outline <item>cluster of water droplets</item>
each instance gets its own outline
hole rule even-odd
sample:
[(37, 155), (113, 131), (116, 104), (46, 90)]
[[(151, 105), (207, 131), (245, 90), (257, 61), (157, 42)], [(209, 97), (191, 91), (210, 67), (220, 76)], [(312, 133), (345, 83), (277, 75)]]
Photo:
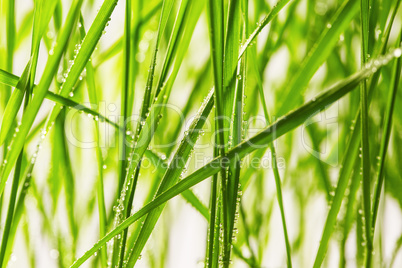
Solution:
[(402, 49), (401, 48), (397, 48), (390, 51), (390, 52), (383, 56), (381, 56), (376, 59), (370, 61), (365, 64), (364, 68), (367, 72), (366, 73), (366, 77), (370, 76), (371, 75), (376, 72), (379, 68), (389, 63), (392, 59), (401, 57), (402, 53)]

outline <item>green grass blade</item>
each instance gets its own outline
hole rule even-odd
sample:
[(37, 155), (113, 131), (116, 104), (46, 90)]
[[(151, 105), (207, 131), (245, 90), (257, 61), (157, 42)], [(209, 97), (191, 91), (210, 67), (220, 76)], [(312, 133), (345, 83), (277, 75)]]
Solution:
[[(68, 98), (63, 97), (50, 91), (48, 91), (45, 97), (47, 99), (66, 107), (70, 107), (83, 112), (91, 115), (95, 118), (99, 119), (99, 121), (104, 121), (116, 128), (119, 129), (119, 127), (116, 123), (111, 121), (110, 119), (96, 111), (83, 105), (76, 102)], [(20, 78), (3, 70), (0, 69), (0, 83), (2, 83), (13, 87), (17, 87), (16, 86)]]
[[(219, 226), (220, 224), (220, 211), (219, 188), (219, 184), (218, 175), (215, 173), (211, 179), (211, 190), (209, 207), (210, 213), (209, 219), (209, 223), (207, 235), (207, 242), (205, 258), (205, 263), (204, 267), (216, 268), (219, 264), (219, 258), (220, 252), (219, 248), (220, 230)], [(218, 149), (214, 146), (214, 157), (218, 157)], [(215, 133), (215, 139), (218, 137)]]
[(297, 72), (286, 88), (284, 94), (285, 95), (282, 106), (279, 109), (278, 114), (281, 115), (285, 114), (288, 110), (294, 107), (300, 99), (299, 95), (304, 93), (308, 83), (318, 69), (332, 51), (338, 39), (340, 34), (348, 28), (351, 20), (355, 17), (359, 9), (358, 1), (348, 0), (343, 3), (328, 26), (331, 26), (325, 29), (320, 38), (304, 60)]
[[(287, 257), (287, 266), (290, 268), (292, 267), (291, 253), (291, 249), (287, 228), (284, 209), (281, 185), (281, 180), (277, 163), (276, 150), (272, 142), (269, 147), (270, 149), (270, 153), (273, 164), (272, 165), (272, 169), (274, 174), (278, 204), (280, 209), (282, 224), (284, 235), (286, 249)], [(255, 71), (257, 78), (257, 83), (262, 104), (264, 112), (265, 119), (268, 125), (270, 124), (270, 118), (268, 110), (265, 99), (264, 90), (262, 84), (261, 77), (257, 69), (257, 65), (254, 65), (256, 70)], [(251, 52), (253, 62), (256, 62), (255, 55), (255, 49)]]
[[(128, 218), (96, 243), (85, 254), (75, 261), (71, 268), (78, 267), (115, 236), (120, 233), (130, 225), (170, 199), (211, 176), (217, 173), (221, 170), (222, 162), (226, 162), (237, 157), (242, 158), (248, 154), (256, 150), (256, 146), (265, 147), (276, 139), (300, 125), (312, 115), (321, 110), (351, 91), (356, 88), (362, 80), (375, 73), (378, 69), (373, 70), (372, 65), (369, 66), (329, 88), (313, 99), (294, 111), (283, 117), (254, 136), (231, 149), (226, 156), (219, 156), (207, 164), (156, 197), (153, 201), (146, 205), (136, 213)], [(384, 57), (377, 59), (380, 65), (386, 64), (393, 58), (392, 54), (389, 54)]]
[[(338, 185), (337, 186), (330, 210), (327, 217), (322, 236), (314, 264), (315, 268), (320, 267), (324, 259), (327, 250), (330, 237), (333, 231), (345, 191), (347, 187), (349, 178), (353, 168), (354, 156), (358, 156), (360, 142), (360, 138), (359, 134), (361, 130), (360, 115), (360, 111), (358, 111), (355, 120), (356, 124), (353, 129), (352, 135), (347, 146), (347, 152), (345, 153), (345, 157), (342, 163), (342, 167), (339, 173)], [(395, 11), (385, 32), (380, 51), (381, 54), (385, 53), (387, 44), (393, 21), (395, 17), (396, 11)], [(374, 68), (375, 72), (371, 80), (369, 95), (369, 99), (379, 78), (379, 73), (377, 68)], [(389, 58), (390, 54), (384, 58)]]
[[(123, 52), (123, 70), (121, 98), (121, 107), (122, 123), (121, 127), (124, 134), (130, 126), (126, 126), (126, 122), (128, 114), (128, 103), (132, 103), (134, 101), (128, 99), (130, 90), (129, 85), (130, 69), (131, 37), (131, 1), (126, 0), (125, 13)], [(119, 135), (119, 145), (120, 159), (119, 182), (118, 193), (120, 192), (123, 186), (126, 167), (127, 150), (128, 150), (126, 143), (126, 135)], [(123, 242), (125, 241), (126, 235), (123, 236)]]
[(13, 166), (24, 144), (27, 135), (37, 114), (53, 78), (54, 74), (57, 72), (57, 68), (69, 38), (73, 26), (78, 16), (80, 7), (82, 3), (82, 0), (75, 0), (73, 3), (67, 16), (66, 22), (60, 34), (59, 33), (57, 44), (53, 53), (49, 59), (40, 82), (34, 93), (35, 95), (32, 101), (27, 107), (27, 111), (24, 115), (21, 121), (20, 131), (17, 134), (13, 141), (13, 146), (6, 156), (6, 161), (2, 167), (0, 173), (0, 195), (2, 194), (7, 180)]
[[(367, 90), (367, 84), (366, 80), (362, 80), (360, 87), (360, 99), (361, 121), (360, 119), (361, 127), (361, 162), (362, 170), (363, 192), (363, 204), (365, 233), (366, 249), (366, 268), (371, 268), (371, 263), (373, 246), (372, 242), (371, 215), (371, 199), (370, 195), (371, 181), (370, 170), (369, 137), (368, 133), (369, 129), (368, 123), (369, 119), (368, 111)], [(362, 39), (362, 53), (361, 51), (362, 66), (368, 61), (368, 49), (369, 43), (368, 43), (370, 31), (369, 24), (370, 17), (369, 10), (369, 0), (361, 0), (360, 3), (361, 23)]]
[(174, 57), (177, 52), (178, 44), (184, 32), (186, 24), (184, 22), (188, 19), (189, 13), (190, 15), (189, 9), (191, 6), (188, 0), (184, 0), (180, 2), (180, 7), (178, 12), (170, 39), (168, 45), (166, 54), (161, 71), (158, 83), (155, 92), (155, 96), (156, 98), (159, 94), (163, 84), (166, 80), (168, 72), (172, 65)]
[(6, 33), (7, 41), (6, 46), (7, 50), (6, 67), (8, 71), (12, 71), (13, 67), (13, 56), (15, 47), (16, 29), (15, 7), (15, 0), (8, 0), (6, 5), (7, 9), (6, 18)]
[(16, 86), (13, 92), (4, 112), (3, 117), (0, 134), (0, 145), (2, 145), (9, 134), (12, 133), (11, 128), (16, 118), (17, 114), (20, 109), (24, 96), (26, 92), (30, 77), (29, 76), (31, 68), (31, 59), (26, 66), (23, 73)]
[(340, 256), (339, 267), (342, 268), (346, 267), (346, 260), (345, 256), (346, 250), (346, 242), (348, 238), (348, 235), (352, 227), (353, 221), (355, 220), (356, 204), (356, 195), (358, 190), (360, 186), (360, 182), (361, 182), (359, 173), (360, 169), (360, 163), (355, 157), (353, 172), (349, 189), (349, 193), (347, 199), (346, 212), (342, 223), (343, 231), (342, 229), (343, 234), (341, 243), (340, 248)]
[[(215, 130), (217, 133), (214, 146), (217, 147), (218, 155), (224, 155), (227, 149), (225, 145), (225, 136), (228, 137), (228, 133), (225, 130), (225, 108), (224, 81), (224, 66), (225, 40), (224, 7), (224, 1), (220, 0), (209, 0), (207, 3), (207, 12), (210, 42), (211, 59), (213, 74), (215, 95), (214, 93), (216, 110), (215, 111)], [(218, 209), (222, 214), (220, 220), (223, 226), (222, 234), (223, 240), (222, 238), (223, 244), (227, 247), (222, 249), (224, 253), (228, 252), (228, 219), (229, 221), (228, 208), (227, 177), (226, 170), (228, 162), (225, 167), (222, 167), (222, 171), (220, 174), (220, 185), (221, 191), (219, 209)], [(217, 240), (218, 244), (215, 248), (215, 250), (219, 248), (220, 240)], [(217, 258), (209, 256), (210, 259), (215, 259)], [(214, 256), (219, 253), (215, 251)], [(219, 238), (214, 237), (214, 241)], [(218, 234), (218, 230), (214, 231)]]
[[(245, 62), (244, 58), (239, 64), (238, 59), (239, 43), (242, 38), (241, 29), (241, 1), (229, 1), (228, 8), (228, 12), (226, 25), (223, 76), (223, 90), (222, 94), (223, 98), (223, 113), (224, 119), (221, 124), (224, 140), (224, 144), (232, 145), (236, 145), (241, 142), (242, 126), (242, 118), (243, 94), (245, 79)], [(223, 182), (221, 185), (227, 189), (222, 188), (222, 195), (225, 190), (228, 196), (222, 196), (223, 206), (222, 210), (225, 216), (227, 214), (226, 224), (223, 229), (224, 235), (222, 250), (223, 251), (222, 258), (223, 266), (227, 268), (230, 262), (231, 246), (233, 238), (233, 232), (236, 212), (238, 201), (238, 193), (240, 170), (240, 162), (237, 160), (231, 162), (228, 166), (227, 182)], [(237, 72), (239, 76), (233, 77), (234, 72)], [(231, 118), (230, 122), (227, 118)]]
[[(59, 93), (61, 96), (66, 97), (73, 91), (75, 85), (79, 79), (83, 70), (85, 67), (101, 37), (106, 26), (110, 20), (110, 17), (117, 3), (117, 0), (105, 0), (102, 5), (86, 35), (82, 42), (78, 47), (78, 51), (76, 55), (73, 63), (69, 69), (67, 69), (67, 76), (65, 80), (60, 88), (61, 89)], [(50, 125), (55, 119), (60, 112), (60, 106), (56, 105), (53, 109), (48, 119), (49, 125), (47, 128), (48, 129)]]
[(271, 22), (273, 18), (275, 18), (278, 13), (291, 1), (289, 0), (279, 0), (276, 5), (272, 8), (268, 15), (260, 22), (258, 24), (256, 28), (247, 39), (243, 45), (241, 49), (239, 54), (239, 58), (243, 55), (246, 50), (251, 44), (257, 36), (262, 30), (263, 28)]
[[(200, 134), (200, 132), (213, 106), (213, 91), (211, 91), (208, 96), (205, 102), (200, 109), (197, 116), (189, 128), (188, 134), (183, 139), (171, 163), (162, 180), (156, 195), (158, 195), (169, 189), (172, 185), (176, 184), (179, 179), (183, 169), (184, 169), (190, 156), (190, 154)], [(127, 263), (129, 267), (134, 265), (140, 255), (142, 250), (152, 231), (164, 207), (160, 207), (160, 208), (152, 212), (147, 216), (139, 234), (131, 255)]]
[[(385, 118), (380, 148), (380, 153), (378, 157), (378, 170), (376, 178), (376, 185), (374, 195), (374, 199), (372, 213), (372, 222), (373, 233), (374, 233), (380, 200), (381, 195), (381, 191), (384, 180), (384, 165), (391, 133), (392, 123), (397, 91), (398, 89), (401, 71), (401, 58), (398, 58), (395, 62), (393, 68), (392, 79), (390, 84), (392, 88), (390, 90), (386, 107)], [(397, 46), (400, 46), (401, 44), (402, 33), (401, 33), (397, 42)]]
[[(99, 234), (102, 238), (106, 233), (106, 224), (107, 220), (106, 217), (106, 213), (104, 191), (104, 187), (103, 168), (104, 164), (103, 160), (102, 151), (100, 147), (100, 142), (99, 121), (95, 120), (95, 137), (97, 144), (96, 148), (96, 152), (98, 168), (97, 193), (98, 202), (99, 224)], [(96, 110), (98, 102), (96, 87), (95, 82), (95, 72), (91, 62), (89, 60), (86, 66), (87, 76), (86, 82), (87, 81), (88, 94), (90, 102), (93, 104), (93, 109)], [(100, 252), (100, 257), (102, 266), (106, 266), (107, 260), (107, 255), (106, 250), (104, 247)], [(84, 31), (84, 26), (80, 27), (82, 32)], [(81, 24), (84, 25), (83, 22), (81, 15)]]

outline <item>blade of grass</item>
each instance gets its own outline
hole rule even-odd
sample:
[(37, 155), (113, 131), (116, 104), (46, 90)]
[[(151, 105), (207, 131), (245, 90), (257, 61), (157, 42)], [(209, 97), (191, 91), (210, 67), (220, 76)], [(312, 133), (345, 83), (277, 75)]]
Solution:
[[(274, 123), (264, 129), (254, 136), (231, 149), (226, 155), (217, 157), (207, 164), (159, 195), (151, 202), (146, 205), (137, 212), (128, 218), (96, 243), (93, 246), (71, 265), (71, 268), (79, 267), (82, 264), (108, 241), (128, 227), (133, 223), (170, 199), (211, 176), (221, 171), (222, 164), (236, 157), (242, 158), (257, 149), (256, 147), (265, 147), (276, 139), (287, 133), (300, 125), (312, 115), (321, 110), (342, 97), (357, 87), (361, 81), (376, 72), (379, 68), (373, 69), (373, 65), (368, 65), (366, 68), (343, 80), (326, 90), (313, 99), (294, 111), (279, 119)], [(389, 54), (376, 60), (382, 65), (386, 64), (393, 58), (392, 54)]]
[[(223, 104), (223, 119), (223, 130), (224, 143), (230, 145), (236, 145), (241, 142), (242, 128), (242, 121), (243, 93), (246, 79), (245, 74), (245, 56), (238, 62), (238, 54), (240, 42), (243, 36), (241, 32), (241, 1), (236, 1), (230, 0), (228, 6), (228, 12), (226, 25), (225, 42), (223, 69), (223, 85), (222, 100), (226, 100)], [(228, 267), (230, 263), (231, 246), (233, 238), (233, 232), (237, 206), (239, 199), (238, 194), (240, 170), (240, 161), (236, 159), (227, 166), (227, 183), (226, 181), (227, 196), (222, 198), (226, 200), (227, 208), (223, 208), (223, 213), (227, 212), (227, 226), (223, 226), (224, 238), (222, 248), (222, 261), (223, 267)], [(234, 72), (238, 74), (236, 77), (232, 77)]]
[[(358, 155), (358, 149), (361, 141), (359, 134), (361, 130), (360, 115), (360, 109), (355, 118), (356, 123), (353, 127), (352, 134), (347, 146), (347, 150), (339, 174), (338, 183), (330, 210), (328, 214), (319, 247), (314, 264), (315, 268), (320, 267), (324, 259), (328, 245), (330, 237), (333, 231), (333, 227), (335, 226), (337, 216), (339, 212), (344, 193), (348, 184), (348, 181), (352, 171), (354, 158)], [(379, 51), (379, 55), (385, 54), (388, 40), (396, 14), (398, 4), (394, 10), (390, 20), (384, 32)], [(376, 68), (371, 80), (368, 99), (370, 99), (379, 78), (380, 71)]]
[(31, 59), (27, 64), (11, 96), (4, 112), (2, 122), (0, 134), (0, 145), (2, 145), (6, 139), (6, 137), (12, 133), (11, 129), (18, 112), (20, 109), (24, 96), (26, 92), (29, 81), (29, 76), (31, 68)]
[[(104, 165), (101, 147), (100, 146), (100, 141), (99, 122), (95, 119), (95, 137), (97, 145), (96, 148), (96, 153), (98, 168), (97, 193), (98, 204), (99, 224), (99, 234), (102, 238), (106, 233), (106, 213), (104, 191), (103, 167)], [(98, 99), (97, 94), (95, 80), (95, 72), (93, 67), (91, 61), (88, 61), (86, 66), (87, 80), (86, 78), (89, 99), (92, 104), (92, 109), (97, 110)], [(104, 248), (100, 250), (100, 258), (102, 266), (106, 268), (107, 262), (107, 256), (106, 249)], [(86, 35), (85, 34), (83, 18), (81, 13), (81, 21), (82, 27), (80, 27), (82, 36)]]
[(258, 23), (256, 28), (247, 39), (241, 48), (239, 54), (239, 58), (243, 55), (246, 50), (252, 43), (257, 36), (262, 30), (262, 29), (270, 23), (276, 16), (290, 1), (291, 0), (279, 0), (276, 5), (272, 7), (271, 11), (264, 18), (261, 22)]
[[(387, 103), (385, 114), (385, 118), (380, 148), (380, 152), (378, 160), (378, 170), (376, 178), (376, 183), (374, 195), (372, 218), (371, 224), (372, 222), (373, 233), (374, 233), (376, 221), (380, 200), (381, 195), (381, 191), (384, 180), (384, 165), (391, 133), (392, 123), (397, 91), (398, 89), (401, 71), (401, 58), (398, 58), (395, 62), (393, 68), (392, 79), (390, 84), (392, 88), (390, 90)], [(397, 47), (401, 46), (402, 32), (401, 32), (397, 41)]]
[(360, 169), (360, 161), (356, 161), (358, 159), (354, 158), (356, 159), (354, 164), (353, 172), (349, 188), (349, 192), (347, 200), (346, 211), (342, 225), (343, 225), (343, 234), (341, 243), (340, 248), (340, 258), (339, 267), (341, 268), (346, 267), (346, 260), (345, 256), (346, 250), (346, 242), (354, 220), (355, 220), (356, 205), (356, 195), (358, 190), (360, 186), (360, 182), (361, 182), (359, 173)]
[[(281, 185), (281, 180), (277, 163), (276, 150), (273, 144), (274, 143), (270, 143), (270, 153), (273, 164), (272, 164), (275, 181), (278, 204), (280, 209), (282, 224), (284, 235), (286, 249), (287, 259), (287, 266), (290, 268), (292, 267), (291, 252), (291, 248), (289, 240), (286, 221), (285, 216), (283, 201)], [(254, 65), (256, 70), (255, 71), (257, 78), (257, 83), (262, 104), (264, 112), (265, 119), (267, 124), (270, 125), (270, 118), (264, 95), (264, 90), (262, 84), (261, 77), (257, 69), (257, 65)], [(254, 63), (255, 61), (255, 48), (251, 53)]]
[[(7, 244), (9, 240), (10, 230), (11, 232), (13, 222), (15, 205), (16, 201), (22, 166), (23, 154), (23, 148), (19, 155), (16, 163), (14, 175), (9, 202), (7, 214), (4, 227), (1, 245), (0, 256), (0, 266), (3, 266), (7, 247)], [(24, 113), (27, 106), (30, 98), (28, 90), (29, 84), (29, 79), (30, 79), (29, 75), (31, 65), (31, 61), (28, 63), (23, 75), (17, 85), (21, 88), (19, 89), (25, 94)]]
[[(204, 267), (215, 268), (219, 267), (219, 257), (220, 249), (219, 245), (220, 233), (220, 205), (219, 184), (218, 175), (214, 174), (211, 179), (211, 190), (209, 207), (210, 213), (209, 219), (209, 223), (207, 235), (207, 242), (205, 258), (205, 263)], [(216, 158), (218, 155), (218, 150), (216, 146), (214, 148), (214, 157)], [(217, 135), (215, 131), (215, 140), (217, 139)]]
[(357, 1), (349, 0), (344, 2), (332, 19), (327, 28), (322, 34), (306, 58), (302, 62), (301, 66), (286, 88), (284, 94), (283, 105), (279, 107), (278, 114), (281, 115), (285, 114), (288, 110), (294, 107), (300, 99), (299, 95), (304, 93), (308, 83), (320, 66), (332, 51), (338, 40), (340, 34), (349, 27), (350, 21), (354, 18), (358, 11), (359, 6)]
[(160, 75), (159, 80), (156, 87), (154, 97), (158, 97), (163, 84), (166, 83), (167, 74), (172, 65), (174, 57), (177, 52), (178, 45), (177, 44), (183, 36), (185, 28), (185, 23), (182, 22), (187, 20), (190, 13), (189, 9), (191, 6), (188, 0), (181, 0), (180, 6), (175, 22), (175, 24), (173, 28), (173, 32), (170, 37), (165, 58), (162, 67)]
[(35, 92), (35, 96), (28, 106), (27, 111), (24, 115), (21, 121), (20, 131), (18, 132), (13, 140), (13, 146), (6, 156), (6, 161), (2, 166), (0, 173), (0, 195), (2, 194), (7, 180), (12, 168), (18, 157), (18, 156), (22, 149), (27, 135), (39, 110), (45, 96), (56, 71), (65, 47), (67, 43), (73, 26), (76, 20), (82, 1), (83, 0), (77, 0), (73, 2), (67, 17), (66, 22), (58, 38), (58, 41), (54, 51), (47, 63), (41, 80)]
[[(127, 118), (129, 114), (129, 110), (128, 103), (133, 103), (134, 94), (131, 94), (130, 82), (130, 67), (131, 41), (131, 0), (126, 0), (125, 5), (124, 35), (123, 38), (123, 71), (121, 97), (121, 113), (122, 117), (121, 126), (124, 135), (119, 135), (119, 148), (120, 156), (119, 167), (120, 165), (119, 174), (119, 180), (118, 193), (121, 192), (124, 182), (127, 163), (127, 153), (129, 149), (127, 145), (125, 132), (132, 127), (126, 125), (127, 123)], [(117, 262), (117, 267), (121, 268), (123, 264), (125, 248), (127, 238), (128, 228), (123, 232), (121, 241), (116, 241), (115, 248), (120, 247), (114, 252), (112, 261)], [(129, 195), (128, 202), (129, 204), (126, 210), (126, 214), (131, 212), (131, 205), (134, 192), (133, 190), (131, 195)], [(136, 178), (132, 184), (136, 186)], [(128, 99), (130, 95), (133, 99)], [(137, 174), (140, 173), (138, 169)], [(100, 237), (103, 237), (102, 233)]]
[[(116, 128), (119, 129), (118, 125), (105, 116), (101, 114), (96, 111), (89, 108), (70, 99), (61, 96), (50, 91), (47, 91), (45, 98), (54, 102), (58, 103), (59, 105), (73, 108), (77, 110), (93, 116), (101, 121), (104, 121)], [(14, 87), (16, 87), (20, 78), (3, 70), (0, 69), (0, 83), (2, 83)]]
[[(211, 60), (214, 80), (215, 100), (215, 132), (217, 133), (214, 146), (217, 147), (218, 155), (224, 156), (226, 149), (225, 138), (225, 131), (227, 137), (228, 135), (224, 128), (225, 115), (224, 82), (224, 70), (225, 36), (224, 13), (224, 1), (220, 0), (209, 0), (207, 3), (207, 12), (210, 41)], [(228, 211), (227, 175), (226, 173), (227, 165), (221, 167), (220, 180), (220, 204), (218, 204), (218, 211), (220, 211), (220, 222), (222, 222), (222, 240), (224, 247), (221, 248), (225, 255), (228, 251), (228, 222), (229, 218)], [(220, 248), (220, 237), (214, 237), (214, 241), (217, 240), (218, 246), (215, 245), (215, 250)], [(216, 259), (216, 257), (220, 253), (215, 251), (210, 259)], [(220, 230), (215, 230), (214, 234), (220, 234)]]
[[(369, 121), (367, 94), (367, 80), (362, 80), (360, 87), (360, 101), (361, 121), (360, 119), (361, 127), (361, 162), (362, 170), (363, 192), (363, 204), (365, 233), (366, 251), (365, 267), (370, 268), (371, 264), (373, 245), (372, 240), (371, 217), (371, 200), (370, 193), (371, 183), (370, 168), (369, 137), (368, 133), (369, 129), (368, 121)], [(361, 29), (362, 46), (361, 55), (361, 62), (362, 66), (368, 61), (368, 51), (369, 43), (368, 43), (370, 31), (369, 22), (370, 19), (369, 0), (361, 0), (360, 3)]]
[[(211, 91), (199, 111), (197, 116), (189, 128), (188, 134), (183, 139), (163, 178), (156, 194), (157, 196), (167, 190), (179, 180), (182, 172), (186, 165), (190, 156), (190, 154), (200, 134), (200, 132), (213, 106), (213, 91)], [(163, 210), (163, 207), (160, 208), (151, 212), (146, 218), (137, 239), (130, 257), (129, 258), (127, 264), (129, 267), (134, 266), (140, 255), (142, 250)]]
[[(110, 20), (110, 17), (117, 3), (117, 0), (105, 0), (102, 5), (87, 33), (81, 44), (78, 45), (75, 57), (71, 66), (67, 69), (66, 76), (65, 80), (60, 88), (59, 95), (66, 97), (73, 91), (75, 85), (81, 76), (82, 72), (91, 56), (96, 46), (104, 32), (105, 27), (106, 27)], [(50, 128), (51, 124), (55, 119), (60, 112), (61, 106), (57, 104), (53, 108), (48, 118), (48, 124), (47, 122), (46, 132)], [(79, 18), (79, 15), (76, 16)]]

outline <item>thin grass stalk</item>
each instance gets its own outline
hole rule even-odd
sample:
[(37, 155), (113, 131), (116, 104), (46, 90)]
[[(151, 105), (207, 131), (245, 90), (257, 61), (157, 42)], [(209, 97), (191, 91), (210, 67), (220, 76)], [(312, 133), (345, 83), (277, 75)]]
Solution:
[[(384, 180), (384, 166), (386, 155), (391, 133), (392, 123), (397, 91), (398, 90), (401, 71), (401, 57), (395, 60), (393, 68), (392, 75), (392, 79), (390, 85), (391, 86), (386, 107), (385, 118), (383, 129), (382, 138), (380, 148), (380, 153), (378, 157), (378, 169), (376, 178), (376, 182), (374, 196), (372, 216), (372, 224), (373, 234), (374, 234), (376, 222), (379, 206), (381, 195), (382, 187)], [(402, 43), (402, 32), (401, 32), (397, 41), (397, 47), (400, 47)], [(401, 53), (398, 50), (397, 53)]]
[[(219, 153), (221, 156), (225, 155), (225, 145), (224, 124), (223, 120), (225, 120), (224, 108), (223, 104), (225, 103), (224, 99), (223, 71), (224, 49), (224, 10), (223, 6), (224, 4), (222, 0), (214, 1), (216, 0), (209, 0), (207, 3), (208, 18), (210, 37), (211, 54), (214, 78), (215, 95), (214, 93), (216, 110), (215, 130), (218, 134), (214, 146), (217, 146)], [(223, 242), (224, 248), (222, 249), (224, 253), (227, 252), (228, 242), (228, 206), (227, 183), (226, 166), (222, 166), (222, 171), (220, 176), (221, 180), (221, 212), (222, 214), (221, 219), (223, 227)]]
[[(346, 147), (345, 156), (343, 159), (339, 175), (338, 183), (335, 192), (331, 207), (327, 217), (322, 236), (315, 260), (314, 265), (315, 268), (320, 267), (324, 259), (327, 249), (330, 237), (333, 231), (333, 228), (336, 222), (336, 218), (339, 212), (343, 197), (351, 174), (353, 169), (353, 159), (358, 156), (358, 150), (361, 140), (359, 134), (361, 130), (361, 122), (360, 124), (361, 117), (360, 110), (358, 110), (355, 117), (355, 123), (352, 127), (352, 131), (351, 136)], [(387, 43), (389, 38), (393, 23), (396, 15), (397, 5), (385, 30), (381, 42), (379, 51), (379, 55), (384, 55), (386, 52)], [(373, 75), (371, 79), (370, 84), (368, 100), (370, 100), (378, 81), (380, 74), (379, 70), (380, 66)]]
[[(218, 192), (219, 186), (218, 174), (214, 174), (211, 179), (211, 190), (209, 207), (210, 213), (208, 229), (207, 235), (206, 256), (204, 268), (214, 268), (218, 267), (219, 253), (220, 220), (219, 222), (220, 209), (219, 190)], [(214, 157), (217, 157), (219, 153), (217, 147), (214, 147)], [(215, 133), (215, 137), (215, 141), (217, 138), (217, 134)]]
[[(361, 162), (362, 170), (363, 192), (363, 204), (365, 233), (366, 247), (366, 259), (365, 268), (371, 268), (372, 251), (373, 249), (372, 240), (371, 215), (370, 187), (371, 189), (370, 168), (369, 137), (368, 133), (369, 129), (368, 122), (369, 120), (367, 94), (367, 81), (363, 80), (360, 87), (360, 91), (361, 129)], [(361, 62), (362, 66), (366, 63), (368, 59), (369, 35), (370, 31), (369, 24), (370, 15), (369, 10), (369, 0), (361, 0), (361, 20), (362, 42)]]
[[(124, 221), (118, 226), (97, 242), (93, 246), (71, 265), (71, 268), (79, 267), (84, 262), (108, 241), (126, 228), (175, 196), (213, 175), (221, 171), (221, 164), (237, 157), (241, 159), (255, 150), (257, 146), (266, 146), (271, 142), (292, 130), (300, 125), (312, 115), (328, 106), (335, 101), (341, 98), (354, 89), (359, 85), (361, 81), (376, 72), (378, 68), (374, 70), (373, 65), (369, 65), (362, 70), (326, 90), (315, 98), (305, 104), (298, 109), (279, 119), (274, 123), (264, 129), (254, 136), (231, 149), (226, 155), (217, 157), (207, 164), (176, 184), (157, 196), (154, 200)], [(393, 52), (377, 60), (381, 64), (387, 64), (392, 58)]]
[(42, 78), (35, 93), (35, 99), (28, 105), (27, 110), (22, 119), (20, 129), (13, 141), (13, 149), (7, 153), (6, 157), (7, 161), (2, 165), (0, 172), (0, 195), (2, 194), (9, 174), (11, 172), (12, 166), (15, 162), (24, 144), (24, 140), (28, 133), (38, 112), (44, 98), (53, 78), (53, 76), (56, 71), (65, 47), (70, 36), (71, 31), (75, 21), (78, 16), (82, 1), (83, 0), (77, 0), (73, 2), (66, 19), (66, 24), (63, 29), (58, 38), (58, 43), (53, 54), (49, 59), (44, 71)]
[[(133, 96), (130, 92), (129, 85), (130, 87), (130, 76), (131, 72), (130, 68), (131, 58), (131, 14), (132, 10), (131, 5), (131, 0), (126, 0), (125, 13), (124, 41), (123, 54), (123, 83), (121, 97), (121, 113), (123, 116), (123, 120), (121, 128), (123, 132), (122, 135), (119, 135), (120, 139), (120, 165), (119, 182), (118, 193), (120, 193), (124, 184), (124, 182), (126, 171), (126, 162), (128, 146), (126, 146), (127, 119), (129, 111), (128, 103), (133, 103), (133, 100), (128, 100), (129, 96)], [(122, 268), (123, 264), (128, 228), (122, 233), (122, 238), (120, 244), (118, 262), (118, 267)], [(128, 201), (125, 218), (127, 218), (131, 211), (131, 206), (134, 196), (135, 187), (134, 187)], [(137, 168), (137, 174), (139, 171), (139, 165)], [(136, 180), (132, 183), (136, 184)], [(116, 243), (117, 246), (120, 243)]]
[[(281, 185), (281, 180), (277, 163), (276, 150), (273, 143), (270, 143), (269, 147), (270, 149), (270, 153), (272, 161), (273, 172), (275, 180), (277, 198), (279, 207), (280, 208), (281, 218), (284, 235), (286, 249), (287, 261), (287, 266), (290, 268), (292, 267), (291, 252), (291, 248), (289, 239), (288, 234), (284, 208), (283, 201)], [(255, 71), (257, 78), (257, 83), (262, 104), (265, 118), (267, 125), (271, 124), (268, 110), (265, 99), (264, 91), (262, 85), (261, 77), (257, 69)], [(255, 49), (252, 54), (255, 63)], [(257, 67), (256, 65), (253, 66)]]
[[(100, 237), (104, 236), (106, 232), (106, 221), (107, 223), (106, 214), (105, 202), (104, 187), (104, 180), (103, 175), (104, 171), (103, 167), (104, 165), (102, 151), (100, 146), (100, 142), (99, 121), (94, 119), (95, 133), (95, 137), (97, 145), (96, 148), (96, 154), (98, 170), (98, 179), (96, 184), (97, 192), (98, 203), (99, 225), (99, 233)], [(95, 77), (95, 71), (92, 65), (91, 60), (86, 65), (88, 94), (94, 110), (98, 110), (98, 100), (96, 92)], [(102, 266), (106, 267), (107, 263), (107, 255), (106, 248), (102, 248), (100, 251), (100, 259)], [(82, 32), (84, 31), (83, 26), (84, 25), (83, 20), (81, 15)]]

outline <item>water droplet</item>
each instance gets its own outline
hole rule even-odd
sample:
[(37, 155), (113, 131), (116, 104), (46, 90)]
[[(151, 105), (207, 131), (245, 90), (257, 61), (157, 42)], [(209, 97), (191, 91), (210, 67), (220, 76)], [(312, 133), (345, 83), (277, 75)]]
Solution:
[(396, 48), (398, 49), (395, 49), (393, 53), (394, 57), (398, 58), (401, 57), (402, 53), (402, 50), (400, 48)]
[(50, 257), (53, 259), (57, 259), (59, 256), (59, 251), (56, 249), (51, 249), (49, 255), (50, 253)]

